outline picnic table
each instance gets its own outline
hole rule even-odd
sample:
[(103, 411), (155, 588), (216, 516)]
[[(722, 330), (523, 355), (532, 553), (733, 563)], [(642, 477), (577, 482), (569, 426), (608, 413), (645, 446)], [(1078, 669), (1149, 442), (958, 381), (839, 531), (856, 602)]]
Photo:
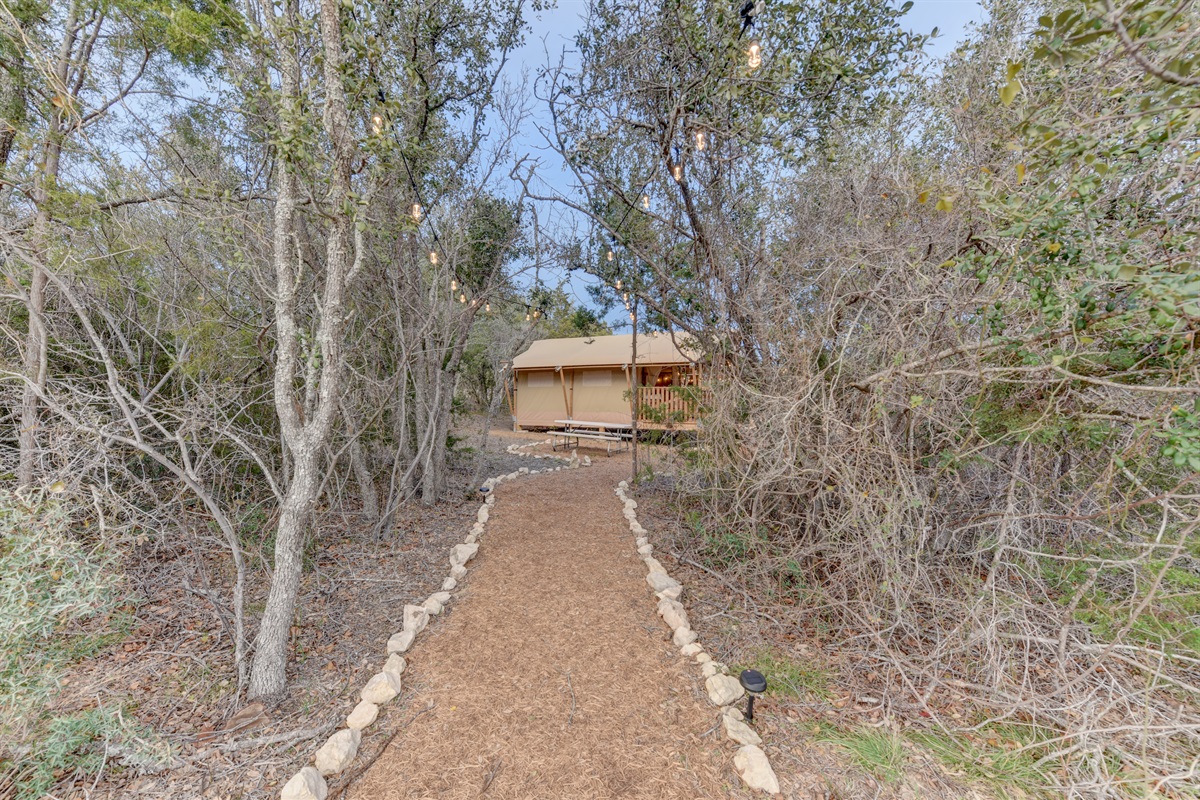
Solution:
[(630, 423), (613, 423), (577, 420), (554, 420), (555, 424), (563, 426), (561, 430), (550, 431), (553, 450), (557, 450), (561, 438), (564, 450), (573, 446), (578, 447), (580, 440), (604, 441), (607, 455), (612, 455), (614, 445), (617, 445), (619, 450), (628, 448), (632, 436)]

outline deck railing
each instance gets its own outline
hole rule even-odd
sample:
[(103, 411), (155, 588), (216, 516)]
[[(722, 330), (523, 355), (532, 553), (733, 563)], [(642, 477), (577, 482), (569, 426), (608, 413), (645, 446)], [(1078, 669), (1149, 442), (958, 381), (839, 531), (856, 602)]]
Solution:
[(698, 387), (639, 387), (639, 421), (668, 427), (675, 426), (691, 426), (696, 423), (703, 407), (709, 399), (708, 392)]

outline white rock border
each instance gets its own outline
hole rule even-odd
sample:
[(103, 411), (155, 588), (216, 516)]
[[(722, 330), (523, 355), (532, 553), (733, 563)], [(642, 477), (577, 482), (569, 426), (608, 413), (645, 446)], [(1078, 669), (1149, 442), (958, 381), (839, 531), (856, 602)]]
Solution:
[(360, 691), (360, 701), (347, 717), (345, 726), (338, 729), (314, 753), (314, 766), (306, 766), (293, 775), (281, 789), (280, 800), (325, 800), (329, 789), (324, 777), (342, 772), (355, 760), (363, 731), (376, 721), (380, 707), (400, 694), (406, 662), (402, 654), (408, 652), (419, 634), (426, 629), (432, 616), (439, 615), (452, 598), (452, 592), (467, 574), (467, 563), (474, 558), (496, 499), (491, 490), (503, 482), (527, 476), (592, 465), (586, 455), (582, 463), (574, 451), (570, 457), (522, 452), (527, 448), (550, 443), (550, 438), (522, 445), (509, 445), (505, 450), (510, 454), (542, 459), (552, 459), (567, 462), (566, 466), (558, 466), (533, 469), (526, 467), (487, 479), (481, 488), (486, 497), (464, 542), (453, 547), (449, 557), (450, 573), (439, 589), (422, 603), (404, 606), (402, 628), (388, 639), (386, 645), (387, 659), (381, 671), (372, 676)]
[(710, 701), (721, 710), (722, 729), (729, 740), (740, 746), (733, 759), (735, 770), (748, 787), (773, 795), (781, 793), (778, 781), (765, 753), (760, 746), (762, 741), (757, 732), (745, 724), (742, 712), (734, 705), (746, 694), (738, 679), (729, 675), (725, 665), (713, 660), (697, 641), (697, 636), (690, 626), (686, 610), (679, 601), (683, 588), (677, 581), (669, 576), (661, 563), (653, 557), (653, 546), (648, 540), (647, 532), (637, 519), (637, 501), (630, 496), (628, 481), (621, 480), (614, 492), (623, 503), (623, 513), (634, 536), (638, 554), (647, 566), (647, 582), (658, 600), (658, 613), (673, 631), (673, 642), (683, 656), (693, 659), (700, 667)]

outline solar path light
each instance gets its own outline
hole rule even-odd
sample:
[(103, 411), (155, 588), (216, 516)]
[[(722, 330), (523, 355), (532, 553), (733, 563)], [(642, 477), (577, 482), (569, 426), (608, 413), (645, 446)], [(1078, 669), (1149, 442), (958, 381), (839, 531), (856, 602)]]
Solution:
[(739, 678), (741, 684), (748, 694), (748, 699), (746, 713), (747, 721), (753, 722), (753, 714), (754, 702), (756, 695), (763, 693), (767, 687), (767, 683), (763, 674), (756, 670), (751, 670), (747, 669), (742, 671)]

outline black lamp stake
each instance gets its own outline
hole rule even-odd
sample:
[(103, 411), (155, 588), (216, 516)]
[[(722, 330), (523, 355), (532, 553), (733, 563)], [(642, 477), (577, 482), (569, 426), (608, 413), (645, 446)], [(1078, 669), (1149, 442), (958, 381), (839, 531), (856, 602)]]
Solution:
[(762, 673), (756, 670), (743, 670), (740, 675), (739, 679), (742, 686), (748, 693), (748, 699), (746, 713), (746, 717), (749, 722), (753, 722), (753, 712), (755, 696), (766, 691), (767, 684), (766, 680)]

